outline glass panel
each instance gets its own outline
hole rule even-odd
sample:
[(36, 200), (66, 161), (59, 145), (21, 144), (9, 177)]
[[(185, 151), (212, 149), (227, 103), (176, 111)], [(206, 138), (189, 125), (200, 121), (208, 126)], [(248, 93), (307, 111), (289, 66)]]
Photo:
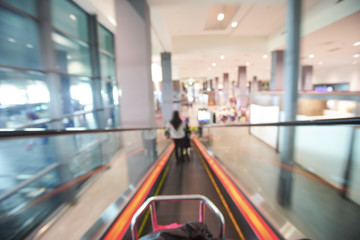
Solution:
[(102, 53), (100, 54), (101, 72), (102, 78), (104, 78), (114, 80), (116, 79), (115, 72), (115, 60), (114, 58)]
[(0, 69), (0, 128), (21, 128), (22, 126), (39, 123), (36, 127), (41, 127), (47, 129), (46, 125), (40, 123), (41, 121), (48, 120), (49, 116), (49, 112), (48, 110), (50, 99), (50, 94), (47, 85), (44, 80), (44, 76), (42, 73), (34, 72), (22, 72), (9, 69)]
[[(172, 140), (157, 139), (158, 131), (154, 129), (143, 131), (109, 132), (89, 134), (78, 134), (48, 137), (31, 138), (11, 140), (0, 140), (0, 197), (26, 179), (32, 181), (6, 197), (1, 197), (0, 204), (0, 239), (24, 239), (36, 227), (41, 223), (62, 204), (75, 198), (80, 191), (86, 186), (86, 191), (81, 192), (81, 197), (77, 198), (73, 208), (67, 208), (74, 212), (70, 222), (66, 219), (69, 213), (66, 209), (57, 221), (47, 230), (45, 239), (54, 234), (61, 239), (68, 239), (74, 236), (73, 227), (74, 221), (79, 222), (82, 229), (89, 229), (89, 223), (97, 221), (108, 207), (115, 202), (121, 204), (114, 209), (121, 209), (131, 196), (135, 192), (140, 180), (153, 164), (157, 157), (158, 152), (157, 144), (161, 144), (162, 150), (170, 144)], [(92, 206), (85, 222), (81, 220), (84, 216), (77, 211), (85, 207)], [(25, 149), (29, 142), (33, 143), (31, 149)], [(38, 172), (50, 166), (42, 175)], [(59, 223), (64, 231), (58, 232), (59, 227)], [(38, 179), (32, 178), (38, 174)], [(55, 163), (62, 163), (56, 167)]]
[[(334, 93), (324, 92), (311, 92), (307, 93), (299, 93), (299, 97), (297, 103), (297, 120), (314, 120), (323, 119), (346, 118), (360, 116), (357, 109), (360, 102), (359, 96), (357, 93), (347, 92), (338, 92)], [(256, 93), (251, 96), (251, 103), (245, 110), (245, 117), (252, 123), (259, 123), (284, 121), (283, 94), (261, 92), (263, 93)]]
[(91, 80), (90, 78), (80, 78), (64, 76), (61, 76), (61, 80), (63, 103), (63, 109), (65, 114), (70, 114), (79, 111), (88, 111), (93, 109), (93, 96)]
[(99, 37), (100, 48), (104, 50), (113, 55), (114, 55), (114, 39), (113, 34), (102, 26), (100, 25), (98, 25)]
[(52, 20), (55, 27), (67, 33), (71, 34), (84, 41), (88, 41), (89, 37), (88, 30), (88, 18), (86, 13), (82, 10), (69, 1), (67, 0), (52, 0)]
[[(294, 146), (288, 146), (290, 141), (284, 142), (283, 134), (285, 130), (291, 131), (289, 127), (279, 127), (225, 127), (204, 128), (203, 142), (235, 178), (240, 189), (248, 195), (248, 197), (261, 213), (275, 226), (292, 226), (309, 239), (355, 239), (359, 232), (357, 223), (360, 216), (360, 208), (359, 153), (360, 131), (359, 126), (295, 126)], [(287, 164), (281, 163), (282, 154), (286, 146), (294, 150), (293, 163)], [(279, 203), (279, 199), (288, 193), (292, 202), (286, 208)], [(283, 155), (283, 159), (289, 161), (290, 157)], [(283, 186), (291, 186), (287, 190)], [(347, 184), (347, 190), (343, 186)], [(343, 197), (344, 193), (348, 197)]]
[(55, 47), (57, 56), (57, 67), (60, 72), (65, 73), (79, 75), (92, 76), (91, 69), (91, 64), (89, 48), (87, 44), (71, 39), (57, 33), (53, 33), (52, 38), (55, 43)]
[(0, 7), (0, 54), (0, 64), (4, 65), (28, 68), (35, 69), (41, 69), (41, 58), (40, 54), (41, 50), (40, 47), (40, 43), (38, 35), (38, 30), (36, 22), (31, 19), (21, 16), (10, 11)]
[(36, 16), (37, 14), (35, 2), (35, 0), (5, 0), (3, 1), (17, 8), (26, 12), (31, 15)]

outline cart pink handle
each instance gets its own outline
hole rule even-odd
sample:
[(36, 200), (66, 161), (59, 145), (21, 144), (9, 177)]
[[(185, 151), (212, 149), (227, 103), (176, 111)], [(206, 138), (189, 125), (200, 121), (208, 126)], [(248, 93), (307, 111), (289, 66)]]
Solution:
[(225, 232), (225, 221), (223, 215), (219, 209), (206, 197), (198, 194), (192, 195), (168, 195), (154, 196), (147, 199), (135, 213), (131, 221), (131, 231), (133, 240), (138, 240), (137, 228), (137, 224), (140, 216), (150, 207), (151, 219), (153, 229), (158, 229), (157, 219), (155, 205), (156, 202), (183, 201), (200, 201), (199, 214), (199, 222), (203, 224), (205, 204), (215, 215), (219, 221), (219, 238), (222, 238)]

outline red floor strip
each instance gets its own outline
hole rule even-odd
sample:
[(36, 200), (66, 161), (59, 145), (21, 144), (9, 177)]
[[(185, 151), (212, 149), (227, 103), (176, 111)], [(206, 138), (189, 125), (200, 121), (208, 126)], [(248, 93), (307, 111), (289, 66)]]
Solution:
[(211, 156), (207, 151), (205, 147), (197, 138), (193, 137), (193, 140), (207, 162), (209, 166), (218, 178), (225, 189), (247, 221), (258, 238), (262, 240), (275, 240), (279, 239), (270, 227), (245, 197), (239, 190), (236, 186), (225, 173), (217, 159)]
[(173, 142), (170, 146), (157, 162), (155, 166), (147, 179), (143, 184), (127, 206), (116, 221), (110, 230), (103, 239), (107, 240), (122, 239), (130, 226), (131, 220), (134, 214), (144, 201), (157, 179), (164, 167), (172, 152), (174, 148)]

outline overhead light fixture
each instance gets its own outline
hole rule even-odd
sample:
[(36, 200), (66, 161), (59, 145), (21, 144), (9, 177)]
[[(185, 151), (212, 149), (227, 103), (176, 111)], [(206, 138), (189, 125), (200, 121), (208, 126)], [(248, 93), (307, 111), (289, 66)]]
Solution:
[(358, 53), (354, 55), (354, 58), (359, 58), (360, 56), (360, 54)]
[(268, 57), (269, 56), (265, 54), (264, 56), (263, 54), (263, 59), (267, 59)]
[(233, 21), (231, 25), (233, 28), (237, 27), (238, 23), (237, 21)]
[(225, 57), (226, 56), (222, 55), (219, 57), (223, 60)]
[(8, 41), (12, 43), (15, 43), (16, 41), (16, 40), (12, 38), (8, 38)]
[(217, 17), (218, 22), (219, 21), (222, 21), (224, 18), (224, 14), (223, 13), (219, 13)]
[(74, 21), (78, 20), (77, 19), (75, 15), (74, 14), (70, 14), (69, 16), (71, 20), (72, 19)]
[(352, 45), (355, 46), (360, 46), (360, 42), (356, 42)]
[(246, 62), (246, 66), (250, 66), (250, 63), (248, 62)]
[(315, 55), (313, 54), (311, 54), (307, 57), (311, 59), (315, 57)]
[(215, 67), (216, 65), (216, 63), (212, 63), (212, 66)]
[(33, 45), (31, 44), (26, 44), (26, 47), (32, 49), (33, 47)]

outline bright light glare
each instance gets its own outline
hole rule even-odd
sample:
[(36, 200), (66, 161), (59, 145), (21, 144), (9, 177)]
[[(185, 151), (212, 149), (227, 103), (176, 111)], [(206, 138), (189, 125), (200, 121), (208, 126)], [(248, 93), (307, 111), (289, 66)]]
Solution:
[(212, 66), (215, 67), (216, 65), (216, 63), (212, 63)]
[(26, 47), (29, 48), (33, 48), (33, 45), (31, 44), (26, 44)]
[(314, 58), (316, 56), (313, 54), (311, 54), (307, 57), (310, 58)]
[(265, 54), (263, 57), (265, 59), (269, 58), (267, 57), (269, 56)]
[(70, 14), (69, 16), (71, 20), (72, 19), (74, 21), (78, 20), (77, 19), (75, 15), (74, 14)]
[(233, 28), (237, 27), (238, 23), (237, 21), (233, 21), (231, 25)]
[(352, 45), (355, 46), (360, 46), (360, 42), (356, 42)]
[(359, 58), (360, 56), (360, 54), (358, 53), (354, 55), (354, 58)]
[(224, 14), (223, 13), (219, 13), (217, 17), (218, 22), (219, 21), (222, 21), (224, 18)]
[(223, 59), (226, 57), (223, 55), (221, 55), (220, 58)]
[(248, 62), (247, 61), (246, 66), (250, 66), (250, 63)]
[(16, 41), (16, 40), (12, 38), (8, 38), (8, 41), (12, 43), (15, 43)]
[(81, 105), (87, 105), (92, 104), (92, 93), (90, 85), (86, 84), (77, 84), (79, 85), (75, 85), (71, 86), (70, 90), (71, 98), (75, 100), (78, 100)]
[(152, 63), (152, 78), (154, 82), (158, 82), (162, 81), (163, 76), (162, 75), (162, 69), (160, 65), (161, 64), (156, 63)]

